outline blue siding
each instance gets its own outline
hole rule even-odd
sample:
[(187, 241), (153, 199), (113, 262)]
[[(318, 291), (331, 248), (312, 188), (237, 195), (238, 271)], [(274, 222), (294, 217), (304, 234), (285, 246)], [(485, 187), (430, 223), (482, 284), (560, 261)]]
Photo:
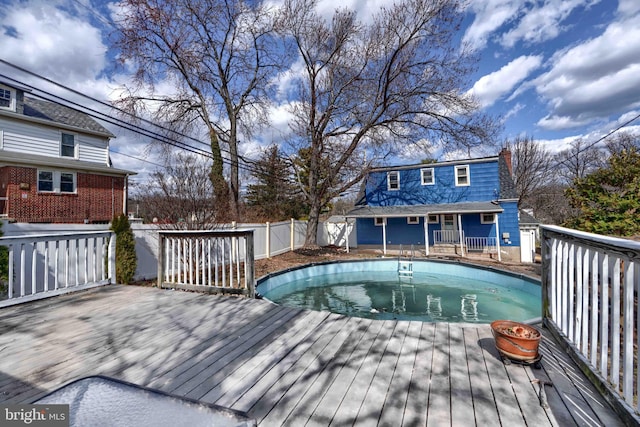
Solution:
[[(387, 171), (374, 172), (369, 175), (366, 185), (366, 203), (370, 206), (386, 206), (432, 204), (482, 201), (496, 200), (499, 191), (498, 161), (494, 160), (480, 163), (469, 163), (469, 170), (470, 186), (455, 187), (455, 165), (449, 165), (439, 166), (435, 164), (417, 166), (413, 169), (399, 170), (400, 178), (400, 189), (395, 191), (387, 191)], [(434, 168), (435, 185), (422, 185), (420, 168)]]
[(520, 239), (519, 226), (517, 202), (502, 202), (501, 206), (505, 211), (499, 215), (499, 228), (500, 238), (505, 231), (510, 234), (509, 239), (511, 243), (506, 243), (501, 239), (501, 246), (513, 246), (520, 247)]
[[(387, 240), (387, 244), (393, 245), (408, 244), (424, 245), (424, 227), (423, 218), (420, 218), (420, 224), (407, 224), (407, 217), (401, 217), (399, 218), (387, 218), (386, 234)], [(382, 245), (383, 241), (383, 226), (376, 226), (373, 218), (358, 218), (356, 225), (358, 231), (358, 235), (357, 243), (367, 245)]]

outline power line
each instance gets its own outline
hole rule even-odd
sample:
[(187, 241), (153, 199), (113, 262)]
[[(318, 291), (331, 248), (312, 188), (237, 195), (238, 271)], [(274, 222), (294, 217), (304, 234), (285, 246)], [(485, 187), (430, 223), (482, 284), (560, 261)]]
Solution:
[(585, 147), (578, 150), (574, 153), (570, 153), (569, 157), (563, 160), (558, 160), (556, 164), (551, 166), (551, 168), (556, 168), (563, 164), (567, 162), (572, 158), (577, 158), (578, 155), (587, 150), (594, 147), (596, 145), (612, 135), (617, 132), (624, 127), (639, 119), (640, 118), (640, 114), (639, 114), (620, 125), (595, 141), (586, 145)]
[(119, 155), (127, 157), (144, 162), (151, 164), (158, 167), (165, 168), (166, 166), (144, 159), (131, 155), (124, 153), (111, 149), (110, 152)]
[[(177, 148), (182, 148), (188, 151), (198, 150), (202, 151), (196, 153), (212, 158), (212, 155), (202, 150), (182, 142), (132, 124), (121, 119), (112, 118), (106, 114), (69, 100), (69, 99), (55, 95), (5, 75), (0, 74), (3, 77), (51, 96), (78, 107), (84, 110), (91, 111), (102, 116), (100, 117), (84, 112), (92, 117), (99, 119), (134, 132), (139, 133), (129, 127), (134, 127), (157, 136), (143, 135), (152, 138), (160, 138), (159, 142), (166, 143)], [(171, 134), (177, 135), (205, 146), (210, 147), (208, 144), (198, 139), (175, 130), (167, 128), (152, 121), (138, 116), (125, 110), (80, 92), (48, 78), (0, 58), (0, 62), (27, 74), (35, 77), (82, 97), (119, 112), (140, 121), (151, 125)], [(255, 172), (255, 169), (244, 165), (233, 159), (223, 159), (221, 160), (229, 165), (236, 165), (239, 169), (243, 169), (250, 172)], [(237, 157), (246, 164), (252, 163), (242, 156)], [(231, 154), (230, 150), (220, 147), (221, 151), (227, 154)], [(63, 105), (57, 102), (41, 96), (43, 99)], [(124, 122), (126, 126), (119, 124)], [(115, 124), (114, 120), (120, 122)]]

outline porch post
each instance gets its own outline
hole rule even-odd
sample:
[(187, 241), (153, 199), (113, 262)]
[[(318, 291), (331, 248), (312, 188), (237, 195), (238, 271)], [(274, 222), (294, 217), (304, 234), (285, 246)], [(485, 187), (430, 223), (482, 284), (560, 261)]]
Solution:
[(385, 216), (383, 219), (383, 255), (385, 255), (387, 254), (386, 241), (386, 224), (387, 220)]
[(496, 212), (495, 216), (496, 220), (495, 225), (496, 223), (496, 247), (498, 254), (498, 260), (501, 261), (501, 260), (500, 239), (498, 219), (498, 215)]
[(424, 227), (425, 247), (425, 255), (429, 257), (429, 241), (428, 224), (428, 220), (429, 214), (427, 211), (427, 213), (424, 217)]
[(461, 249), (461, 256), (464, 257), (465, 257), (464, 246), (463, 234), (461, 218), (461, 214), (459, 214), (457, 215), (458, 219), (458, 224), (459, 238)]

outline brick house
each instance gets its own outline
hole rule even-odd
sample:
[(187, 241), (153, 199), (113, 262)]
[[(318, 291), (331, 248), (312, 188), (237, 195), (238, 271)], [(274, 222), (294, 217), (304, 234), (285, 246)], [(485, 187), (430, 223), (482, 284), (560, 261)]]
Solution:
[(62, 105), (28, 96), (28, 89), (0, 82), (0, 216), (15, 222), (50, 223), (105, 223), (110, 221), (114, 215), (126, 212), (127, 188), (128, 176), (135, 173), (111, 167), (108, 142), (114, 135), (86, 114)]

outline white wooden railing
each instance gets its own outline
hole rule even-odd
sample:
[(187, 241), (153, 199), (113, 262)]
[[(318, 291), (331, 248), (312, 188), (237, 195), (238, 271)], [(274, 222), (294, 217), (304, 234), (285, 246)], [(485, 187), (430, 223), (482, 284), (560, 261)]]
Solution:
[(470, 252), (476, 252), (493, 253), (497, 252), (496, 237), (465, 237), (465, 242), (466, 250)]
[(108, 231), (94, 232), (4, 237), (0, 238), (0, 246), (8, 247), (8, 278), (3, 290), (4, 294), (0, 302), (1, 307), (29, 301), (111, 283), (115, 282), (115, 234)]
[(637, 399), (640, 387), (640, 362), (637, 349), (639, 343), (640, 315), (637, 304), (638, 290), (640, 286), (640, 242), (602, 236), (552, 226), (542, 226), (542, 251), (543, 317), (546, 325), (568, 344), (568, 349), (582, 368), (608, 398), (615, 405), (635, 423), (639, 421), (637, 413), (640, 409)]
[(230, 293), (242, 293), (252, 297), (255, 295), (254, 266), (253, 230), (231, 230), (227, 231), (159, 231), (158, 286), (164, 288)]
[[(460, 232), (456, 230), (434, 230), (433, 232), (434, 240), (434, 244), (460, 244)], [(464, 239), (464, 232), (463, 237)]]

